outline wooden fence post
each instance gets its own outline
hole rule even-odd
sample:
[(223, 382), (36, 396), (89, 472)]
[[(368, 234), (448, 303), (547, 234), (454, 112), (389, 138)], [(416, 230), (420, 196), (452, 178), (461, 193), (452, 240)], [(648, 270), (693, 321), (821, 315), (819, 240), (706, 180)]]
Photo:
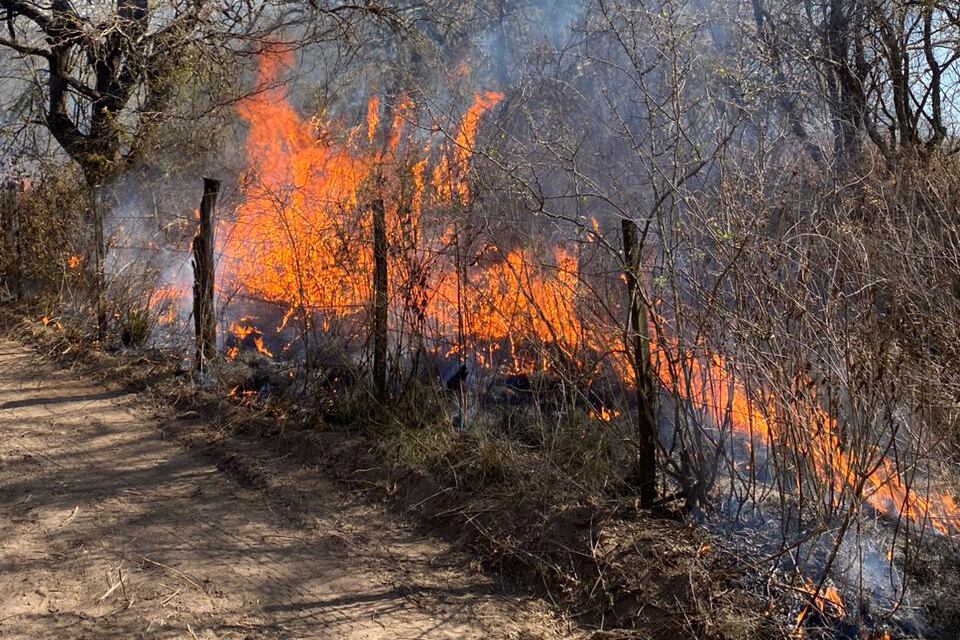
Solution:
[(105, 257), (106, 249), (104, 231), (104, 222), (101, 199), (101, 185), (93, 185), (90, 190), (90, 205), (94, 230), (94, 301), (97, 323), (97, 333), (101, 346), (106, 337), (107, 325), (105, 267)]
[(5, 230), (6, 250), (10, 266), (7, 274), (7, 284), (14, 294), (16, 302), (22, 302), (23, 297), (22, 248), (20, 236), (20, 222), (17, 195), (18, 187), (22, 187), (22, 183), (10, 179), (6, 184), (6, 195), (4, 223)]
[(386, 398), (387, 384), (387, 356), (388, 342), (387, 338), (388, 322), (388, 271), (387, 266), (388, 252), (384, 201), (378, 197), (372, 205), (374, 267), (373, 282), (374, 299), (373, 310), (373, 380), (377, 399), (382, 401)]
[(220, 185), (218, 180), (205, 177), (203, 194), (200, 209), (199, 230), (192, 243), (194, 281), (193, 290), (193, 312), (195, 323), (196, 349), (195, 360), (195, 370), (200, 371), (205, 370), (205, 364), (216, 356), (216, 331), (214, 301), (215, 255), (213, 218)]
[(638, 408), (636, 477), (639, 485), (640, 507), (647, 508), (653, 506), (657, 498), (657, 434), (655, 394), (650, 363), (648, 321), (639, 276), (641, 248), (638, 244), (638, 230), (634, 220), (623, 218), (622, 223), (624, 262), (628, 296), (629, 324), (628, 353), (632, 352), (636, 386), (636, 396)]

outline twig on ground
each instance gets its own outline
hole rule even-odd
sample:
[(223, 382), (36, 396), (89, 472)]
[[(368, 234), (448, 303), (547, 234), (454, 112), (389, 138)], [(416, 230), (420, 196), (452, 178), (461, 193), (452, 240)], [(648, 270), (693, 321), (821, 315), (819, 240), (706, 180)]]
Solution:
[(204, 593), (207, 593), (205, 588), (203, 586), (187, 575), (180, 571), (164, 564), (158, 562), (141, 555), (140, 557), (142, 560), (171, 572), (179, 577), (189, 584), (193, 586)]

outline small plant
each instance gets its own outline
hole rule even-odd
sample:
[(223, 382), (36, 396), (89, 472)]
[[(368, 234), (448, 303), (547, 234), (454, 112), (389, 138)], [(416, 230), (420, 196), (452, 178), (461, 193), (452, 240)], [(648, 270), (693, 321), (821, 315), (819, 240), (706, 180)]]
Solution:
[(152, 332), (153, 324), (153, 317), (148, 306), (133, 306), (120, 313), (119, 319), (120, 325), (120, 335), (121, 343), (126, 347), (135, 347), (144, 345), (148, 340)]

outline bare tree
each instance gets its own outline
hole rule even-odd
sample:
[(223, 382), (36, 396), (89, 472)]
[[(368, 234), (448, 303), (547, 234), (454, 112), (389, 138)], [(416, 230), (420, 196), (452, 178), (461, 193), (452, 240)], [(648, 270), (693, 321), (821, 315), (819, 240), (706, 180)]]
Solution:
[(858, 166), (865, 139), (869, 139), (889, 165), (909, 158), (924, 160), (937, 150), (956, 152), (955, 142), (950, 140), (949, 130), (956, 118), (958, 105), (949, 87), (956, 77), (960, 31), (960, 15), (951, 2), (910, 2), (903, 0), (807, 0), (803, 3), (751, 0), (758, 38), (780, 97), (780, 105), (793, 133), (805, 144), (819, 136), (830, 136), (832, 161), (840, 169)]

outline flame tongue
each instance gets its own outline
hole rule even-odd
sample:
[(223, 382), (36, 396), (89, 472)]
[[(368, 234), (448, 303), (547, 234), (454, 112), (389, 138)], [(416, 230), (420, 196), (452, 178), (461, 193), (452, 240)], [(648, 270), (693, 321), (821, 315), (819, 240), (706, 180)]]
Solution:
[(274, 355), (265, 347), (262, 332), (250, 323), (248, 318), (241, 318), (239, 322), (234, 322), (230, 324), (229, 331), (233, 338), (234, 344), (228, 350), (227, 355), (228, 359), (235, 359), (240, 353), (241, 348), (248, 348), (268, 357), (272, 357)]
[[(285, 62), (276, 56), (263, 56), (260, 68), (260, 84), (269, 88), (243, 102), (238, 111), (250, 126), (247, 141), (249, 179), (234, 224), (223, 227), (226, 280), (238, 286), (246, 296), (329, 318), (358, 318), (370, 300), (372, 257), (367, 249), (370, 224), (364, 203), (375, 175), (388, 192), (381, 192), (395, 246), (404, 238), (412, 238), (417, 261), (443, 252), (450, 242), (450, 229), (444, 228), (431, 236), (419, 219), (424, 205), (467, 204), (470, 199), (467, 176), (481, 116), (503, 99), (499, 92), (478, 93), (459, 126), (452, 147), (440, 149), (439, 158), (420, 157), (407, 167), (394, 156), (400, 148), (405, 115), (414, 105), (404, 98), (394, 107), (386, 151), (358, 148), (349, 136), (343, 144), (334, 144), (334, 125), (318, 122), (318, 138), (285, 100), (275, 81)], [(491, 265), (470, 269), (470, 288), (457, 281), (459, 271), (445, 259), (418, 287), (433, 294), (424, 296), (422, 314), (445, 340), (456, 334), (458, 308), (465, 315), (469, 340), (489, 344), (508, 343), (514, 365), (519, 367), (521, 358), (512, 351), (517, 344), (533, 339), (570, 347), (578, 341), (579, 327), (573, 307), (577, 257), (558, 250), (554, 255), (558, 267), (541, 268), (529, 253), (515, 249)], [(368, 100), (366, 118), (368, 144), (373, 142), (380, 124), (380, 101), (375, 97)], [(405, 283), (409, 278), (392, 263), (390, 282)], [(431, 191), (423, 179), (427, 164), (434, 161)], [(407, 201), (410, 214), (400, 222)]]
[(372, 143), (379, 123), (379, 99), (375, 96), (373, 96), (368, 100), (366, 122), (367, 120), (367, 127), (368, 143)]

